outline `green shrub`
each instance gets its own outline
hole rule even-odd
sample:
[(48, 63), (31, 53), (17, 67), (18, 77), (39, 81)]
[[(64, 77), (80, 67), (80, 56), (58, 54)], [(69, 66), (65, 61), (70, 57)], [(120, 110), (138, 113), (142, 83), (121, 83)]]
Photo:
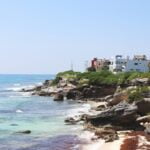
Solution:
[(57, 74), (57, 77), (75, 77), (79, 74), (81, 73), (79, 72), (75, 72), (71, 70), (63, 72), (61, 72)]
[(133, 101), (138, 101), (143, 99), (143, 95), (142, 97), (141, 92), (137, 91), (134, 92), (129, 94), (128, 101), (130, 103), (135, 102)]
[(118, 84), (127, 84), (132, 80), (136, 78), (149, 78), (150, 80), (150, 72), (145, 73), (137, 72), (123, 72), (125, 73), (120, 73), (116, 74), (116, 75), (118, 79)]
[(99, 85), (106, 84), (108, 85), (117, 84), (118, 80), (116, 75), (115, 75), (109, 71), (103, 70), (104, 71), (96, 72), (85, 72), (77, 75), (77, 79), (80, 80), (86, 79), (89, 80), (89, 84), (92, 85)]
[(52, 81), (51, 86), (57, 85), (61, 79), (60, 77), (56, 76), (57, 77), (53, 80)]
[(144, 98), (144, 94), (148, 92), (150, 92), (150, 91), (149, 87), (145, 86), (143, 87), (138, 87), (138, 88), (134, 90), (130, 90), (128, 91), (129, 97), (128, 96), (129, 103), (133, 103), (131, 102), (142, 100)]
[(57, 84), (59, 81), (59, 77), (64, 78), (70, 79), (74, 79), (81, 82), (78, 82), (82, 84), (82, 82), (82, 81), (87, 80), (89, 85), (116, 85), (127, 84), (132, 80), (136, 78), (149, 78), (150, 80), (150, 72), (146, 73), (133, 72), (129, 72), (114, 74), (111, 72), (107, 70), (102, 70), (98, 72), (92, 72), (94, 71), (86, 72), (82, 72), (84, 73), (79, 72), (75, 72), (71, 70), (63, 72), (61, 72), (57, 74), (56, 79), (52, 82), (55, 84)]

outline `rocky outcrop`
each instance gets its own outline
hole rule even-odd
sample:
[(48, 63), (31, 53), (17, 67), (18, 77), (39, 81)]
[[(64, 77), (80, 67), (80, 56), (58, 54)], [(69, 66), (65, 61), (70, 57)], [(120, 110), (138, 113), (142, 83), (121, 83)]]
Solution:
[(43, 84), (44, 87), (48, 87), (51, 86), (52, 82), (52, 80), (45, 80), (45, 82)]
[(68, 125), (73, 125), (77, 123), (78, 121), (78, 120), (72, 117), (67, 118), (65, 119), (65, 123)]
[(107, 108), (107, 104), (102, 104), (98, 106), (94, 109), (97, 111), (103, 111)]
[(119, 138), (117, 132), (115, 130), (111, 129), (104, 128), (100, 128), (96, 130), (95, 134), (97, 137), (105, 140), (105, 142), (113, 142), (113, 141), (118, 139)]
[(122, 91), (124, 92), (115, 93), (112, 99), (108, 102), (108, 106), (113, 106), (118, 104), (123, 101), (126, 101), (128, 99), (128, 95), (126, 91)]
[(145, 98), (147, 99), (150, 98), (150, 88), (149, 91), (144, 91), (141, 95)]
[(137, 117), (137, 106), (133, 105), (131, 105), (125, 102), (122, 102), (117, 105), (112, 107), (112, 108), (106, 110), (97, 115), (89, 116), (87, 116), (87, 122), (89, 122), (95, 126), (101, 126), (105, 125), (110, 124), (114, 126), (120, 126), (124, 128), (130, 129), (134, 129), (138, 127), (139, 127), (139, 125), (136, 121)]
[(112, 86), (107, 87), (103, 86), (91, 86), (87, 88), (84, 88), (82, 92), (84, 98), (100, 98), (101, 96), (101, 98), (106, 96), (114, 94), (114, 93), (116, 89), (117, 88)]
[(150, 124), (150, 115), (145, 116), (139, 117), (138, 117), (136, 121), (140, 123), (142, 123), (149, 122)]
[(150, 85), (150, 79), (148, 78), (137, 78), (130, 81), (130, 83), (131, 85), (136, 86), (134, 85), (138, 86), (142, 85), (143, 86)]
[(144, 115), (150, 112), (150, 98), (146, 98), (142, 100), (136, 102), (135, 104), (138, 108), (138, 113), (142, 115)]
[(36, 95), (34, 92), (35, 95), (44, 96), (51, 96), (51, 93), (43, 91), (41, 91), (37, 93), (36, 91)]
[(83, 98), (82, 94), (79, 90), (75, 89), (71, 90), (66, 93), (66, 98), (68, 99), (79, 100)]
[(118, 139), (119, 138), (118, 135), (117, 131), (112, 127), (113, 126), (108, 125), (101, 127), (97, 127), (90, 124), (88, 124), (84, 127), (86, 127), (86, 130), (91, 131), (95, 133), (95, 137), (92, 138), (92, 140), (103, 139), (106, 141), (104, 142), (111, 142)]
[(77, 124), (80, 120), (81, 122), (81, 118), (79, 116), (77, 117), (69, 117), (65, 119), (65, 123), (68, 125), (72, 125)]
[[(33, 95), (46, 96), (53, 96), (56, 94), (57, 96), (57, 93), (62, 92), (64, 96), (68, 99), (79, 100), (85, 100), (90, 99), (100, 101), (106, 101), (111, 98), (114, 94), (116, 90), (116, 85), (105, 85), (103, 84), (98, 86), (96, 85), (90, 85), (86, 83), (87, 84), (80, 84), (80, 81), (77, 79), (72, 79), (65, 77), (59, 77), (54, 80), (47, 80), (40, 86), (35, 87), (30, 89), (24, 89), (21, 91), (26, 92), (32, 92)], [(104, 98), (105, 96), (105, 100)], [(57, 99), (56, 97), (55, 99)]]
[[(90, 99), (94, 99), (98, 100), (96, 99), (102, 100), (104, 101), (109, 99), (115, 92), (116, 88), (115, 87), (111, 87), (95, 86), (86, 86), (84, 87), (83, 85), (83, 87), (72, 89), (68, 92), (67, 93), (66, 95), (67, 99), (72, 99), (77, 100), (81, 99), (83, 100)], [(105, 97), (106, 97), (109, 96), (107, 99), (102, 99)]]
[(64, 100), (64, 96), (63, 93), (56, 93), (54, 97), (54, 101), (63, 101)]
[(80, 114), (82, 115), (78, 115), (73, 117), (68, 117), (65, 119), (65, 123), (68, 125), (73, 125), (79, 123), (77, 122), (85, 121), (86, 120), (86, 116), (88, 115), (84, 114)]

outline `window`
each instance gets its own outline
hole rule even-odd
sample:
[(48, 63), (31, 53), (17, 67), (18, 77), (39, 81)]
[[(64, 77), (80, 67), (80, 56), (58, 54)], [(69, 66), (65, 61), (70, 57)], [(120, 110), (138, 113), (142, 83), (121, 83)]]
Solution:
[(140, 69), (136, 69), (137, 73), (138, 72), (142, 71)]
[(138, 65), (138, 63), (134, 63), (134, 65)]

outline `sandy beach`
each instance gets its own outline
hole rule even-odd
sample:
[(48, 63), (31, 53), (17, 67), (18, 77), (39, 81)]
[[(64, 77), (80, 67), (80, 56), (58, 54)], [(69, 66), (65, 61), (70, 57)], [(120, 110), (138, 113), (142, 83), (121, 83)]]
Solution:
[(87, 133), (89, 134), (88, 137), (89, 140), (88, 143), (87, 143), (81, 147), (81, 150), (120, 150), (121, 146), (122, 145), (125, 138), (126, 137), (124, 133), (120, 133), (119, 135), (119, 139), (115, 141), (106, 143), (105, 142), (103, 139), (100, 139), (95, 141), (91, 141), (91, 137), (93, 136), (92, 133)]
[[(85, 131), (80, 137), (82, 140), (82, 138), (86, 140), (88, 142), (86, 143), (81, 146), (81, 150), (120, 150), (121, 146), (122, 145), (124, 140), (126, 136), (125, 132), (121, 131), (123, 132), (118, 132), (119, 138), (119, 139), (112, 142), (110, 142), (106, 143), (105, 140), (101, 139), (96, 140), (92, 141), (91, 139), (95, 138), (95, 137), (94, 133), (89, 131)], [(90, 104), (91, 108), (90, 112), (88, 113), (96, 114), (96, 111), (94, 109), (99, 106), (101, 105), (105, 105), (108, 103), (104, 102), (99, 102), (89, 101), (86, 103)]]

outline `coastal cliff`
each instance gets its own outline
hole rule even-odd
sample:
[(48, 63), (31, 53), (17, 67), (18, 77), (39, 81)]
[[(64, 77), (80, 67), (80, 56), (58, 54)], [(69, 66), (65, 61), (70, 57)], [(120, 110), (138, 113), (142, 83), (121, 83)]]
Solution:
[(119, 139), (118, 131), (137, 131), (144, 132), (141, 134), (150, 134), (150, 115), (150, 73), (144, 73), (132, 72), (126, 73), (114, 74), (108, 71), (94, 72), (84, 72), (84, 73), (68, 71), (57, 74), (55, 80), (47, 80), (40, 86), (35, 87), (31, 89), (23, 89), (22, 92), (30, 92), (34, 95), (45, 96), (53, 96), (55, 101), (62, 101), (65, 99), (69, 100), (70, 99), (82, 102), (95, 101), (93, 102), (97, 103), (96, 107), (92, 108), (92, 114), (82, 114), (82, 115), (70, 118), (66, 118), (65, 122), (68, 124), (74, 124), (78, 123), (83, 120), (85, 129), (94, 132), (97, 138), (92, 140), (100, 138), (104, 139), (106, 142), (110, 142)]

